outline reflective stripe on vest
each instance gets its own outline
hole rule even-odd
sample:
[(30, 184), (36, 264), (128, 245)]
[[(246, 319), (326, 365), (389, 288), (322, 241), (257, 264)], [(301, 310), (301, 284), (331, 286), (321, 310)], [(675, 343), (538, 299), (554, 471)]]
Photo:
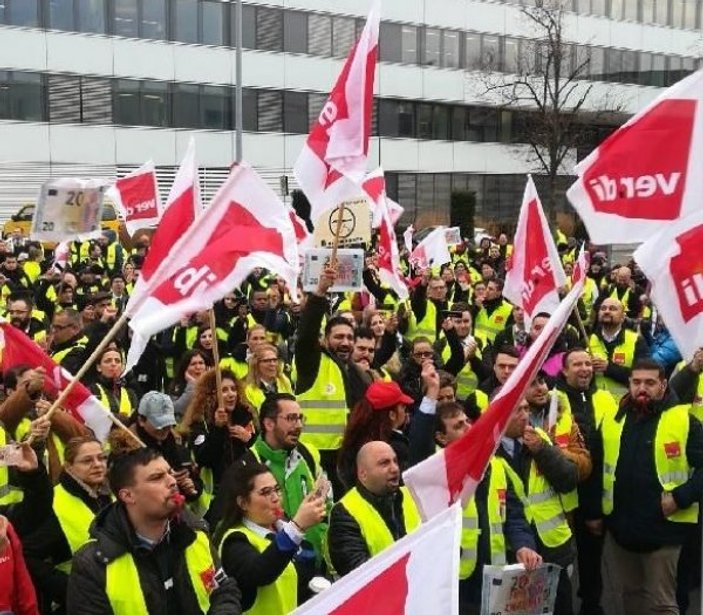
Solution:
[(306, 418), (306, 423), (302, 433), (301, 440), (306, 444), (310, 444), (321, 450), (336, 450), (340, 448), (344, 431), (346, 427), (348, 411), (343, 377), (339, 366), (326, 354), (322, 352), (317, 378), (311, 387), (306, 391), (297, 395), (298, 402)]
[[(128, 417), (132, 414), (133, 409), (126, 387), (120, 387), (119, 412), (119, 416)], [(97, 383), (95, 385), (99, 393), (99, 399), (104, 408), (105, 408), (112, 413), (109, 396), (107, 390), (101, 384)]]
[[(138, 571), (131, 553), (125, 553), (108, 564), (106, 568), (106, 594), (111, 606), (113, 615), (149, 615), (144, 596), (140, 583)], [(210, 548), (209, 540), (204, 532), (196, 530), (196, 540), (185, 549), (185, 558), (189, 576), (190, 584), (196, 596), (202, 614), (208, 613), (210, 605), (209, 595), (212, 589), (207, 583), (215, 576), (215, 567)], [(183, 582), (182, 578), (177, 582)]]
[[(246, 611), (244, 615), (286, 615), (296, 609), (297, 603), (298, 576), (294, 565), (291, 560), (286, 566), (283, 571), (273, 582), (268, 585), (257, 587), (256, 598), (253, 605)], [(243, 525), (239, 525), (226, 531), (218, 548), (221, 559), (223, 546), (227, 538), (232, 534), (236, 532), (244, 535), (252, 546), (261, 554), (271, 545), (271, 541)]]
[(55, 363), (61, 364), (64, 358), (72, 351), (76, 349), (85, 350), (88, 339), (85, 337), (81, 337), (76, 343), (69, 347), (50, 354), (52, 359), (53, 359)]
[(512, 312), (512, 306), (504, 300), (489, 316), (485, 308), (481, 308), (476, 317), (474, 328), (474, 335), (484, 343), (484, 347), (489, 343), (493, 343), (497, 335), (505, 329), (508, 319)]
[[(89, 528), (95, 516), (91, 509), (79, 498), (69, 493), (61, 484), (57, 484), (54, 488), (53, 509), (62, 531), (70, 548), (72, 556), (84, 544), (90, 540)], [(68, 574), (71, 569), (71, 559), (58, 565), (57, 568)]]
[[(356, 488), (352, 488), (336, 505), (342, 505), (358, 524), (370, 555), (373, 557), (394, 543), (394, 539), (384, 520), (372, 504), (365, 499)], [(420, 524), (420, 516), (413, 499), (406, 487), (401, 487), (402, 499), (402, 509), (405, 529), (407, 535), (415, 531)]]
[(420, 337), (424, 337), (429, 338), (430, 342), (434, 342), (437, 336), (437, 311), (433, 302), (428, 298), (426, 301), (426, 306), (425, 313), (421, 321), (417, 321), (415, 316), (409, 323), (408, 329), (405, 335), (406, 339), (411, 342)]
[[(487, 494), (487, 507), (489, 530), (489, 537), (491, 564), (496, 565), (502, 565), (506, 562), (505, 553), (506, 545), (502, 527), (506, 516), (507, 478), (503, 463), (495, 457), (490, 462), (491, 470)], [(481, 531), (479, 527), (478, 514), (475, 498), (471, 498), (463, 510), (460, 560), (459, 579), (465, 579), (471, 576), (476, 569), (478, 549), (478, 542)]]
[[(654, 441), (654, 456), (656, 472), (663, 490), (670, 491), (688, 481), (692, 471), (686, 456), (686, 447), (690, 424), (689, 408), (684, 404), (664, 410), (660, 416)], [(626, 417), (625, 415), (617, 422), (614, 417), (605, 417), (602, 427), (604, 455), (603, 460), (603, 494), (602, 505), (604, 514), (611, 514), (613, 509), (616, 474), (622, 434)], [(697, 502), (687, 508), (679, 510), (666, 518), (673, 522), (697, 523), (699, 504)]]
[[(613, 349), (612, 356), (609, 356), (605, 345), (600, 337), (594, 333), (589, 337), (589, 350), (593, 356), (601, 358), (618, 365), (629, 368), (633, 365), (637, 338), (637, 333), (625, 329), (623, 342)], [(596, 374), (596, 383), (597, 387), (608, 391), (618, 399), (627, 392), (627, 386), (600, 374)]]
[[(266, 398), (266, 394), (262, 388), (259, 385), (248, 383), (245, 388), (244, 395), (251, 405), (258, 411), (259, 411)], [(282, 374), (276, 378), (276, 388), (278, 393), (284, 393), (293, 394), (292, 386), (289, 379), (284, 375)]]

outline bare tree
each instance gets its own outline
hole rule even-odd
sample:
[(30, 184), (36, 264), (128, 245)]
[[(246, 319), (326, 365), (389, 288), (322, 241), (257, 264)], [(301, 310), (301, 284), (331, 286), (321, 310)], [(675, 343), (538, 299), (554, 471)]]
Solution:
[(524, 41), (516, 62), (517, 74), (499, 76), (495, 73), (487, 73), (486, 78), (487, 91), (497, 93), (504, 108), (520, 108), (526, 110), (523, 137), (530, 147), (532, 157), (548, 182), (547, 206), (551, 213), (555, 211), (559, 171), (570, 153), (585, 143), (590, 124), (620, 111), (621, 105), (599, 100), (600, 110), (585, 109), (587, 101), (591, 103), (593, 83), (587, 81), (591, 59), (589, 53), (579, 53), (586, 47), (577, 47), (565, 39), (563, 0), (536, 0), (539, 6), (525, 7), (521, 11), (534, 33), (532, 39)]

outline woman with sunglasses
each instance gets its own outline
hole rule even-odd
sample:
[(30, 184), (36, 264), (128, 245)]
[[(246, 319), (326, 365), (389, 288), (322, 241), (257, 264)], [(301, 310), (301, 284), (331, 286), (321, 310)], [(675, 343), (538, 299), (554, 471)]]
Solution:
[(247, 402), (258, 411), (268, 395), (279, 393), (293, 393), (291, 382), (283, 372), (283, 364), (279, 357), (279, 351), (275, 345), (268, 343), (263, 343), (254, 349), (249, 360), (249, 370), (245, 379), (244, 396)]
[(322, 520), (326, 514), (325, 500), (314, 492), (306, 496), (290, 522), (284, 519), (281, 497), (281, 488), (273, 475), (265, 465), (256, 463), (238, 465), (229, 475), (227, 483), (223, 487), (223, 494), (227, 495), (224, 516), (214, 537), (214, 542), (218, 547), (224, 570), (230, 576), (235, 578), (242, 593), (241, 606), (246, 615), (284, 615), (294, 610), (298, 604), (298, 588), (305, 586), (304, 579), (300, 578), (296, 569), (296, 556), (301, 549), (304, 532)]

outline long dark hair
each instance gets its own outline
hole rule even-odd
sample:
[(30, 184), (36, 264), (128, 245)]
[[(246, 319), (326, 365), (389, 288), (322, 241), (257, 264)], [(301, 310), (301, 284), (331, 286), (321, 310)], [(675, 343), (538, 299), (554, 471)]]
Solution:
[(186, 388), (187, 383), (185, 374), (193, 357), (200, 356), (205, 362), (206, 369), (212, 368), (213, 364), (212, 355), (197, 348), (186, 351), (182, 356), (175, 370), (174, 378), (170, 386), (170, 394), (176, 396), (180, 396)]
[(221, 496), (224, 503), (222, 519), (218, 525), (213, 536), (213, 542), (218, 548), (224, 534), (227, 530), (240, 524), (245, 516), (237, 498), (247, 499), (253, 490), (255, 480), (257, 476), (272, 472), (266, 465), (259, 463), (247, 463), (239, 462), (226, 474), (221, 487)]

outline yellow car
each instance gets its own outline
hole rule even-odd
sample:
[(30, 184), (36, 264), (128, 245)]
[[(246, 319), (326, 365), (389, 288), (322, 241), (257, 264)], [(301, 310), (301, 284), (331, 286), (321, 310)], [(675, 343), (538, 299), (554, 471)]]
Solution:
[[(21, 206), (16, 214), (12, 215), (10, 220), (5, 223), (3, 227), (2, 234), (4, 238), (8, 237), (17, 229), (21, 230), (23, 236), (29, 237), (35, 205), (31, 203)], [(118, 238), (119, 236), (120, 221), (115, 210), (114, 206), (110, 203), (105, 202), (102, 215), (101, 228), (104, 230), (113, 230)], [(56, 242), (42, 242), (43, 246), (48, 249), (52, 249), (56, 246)]]

